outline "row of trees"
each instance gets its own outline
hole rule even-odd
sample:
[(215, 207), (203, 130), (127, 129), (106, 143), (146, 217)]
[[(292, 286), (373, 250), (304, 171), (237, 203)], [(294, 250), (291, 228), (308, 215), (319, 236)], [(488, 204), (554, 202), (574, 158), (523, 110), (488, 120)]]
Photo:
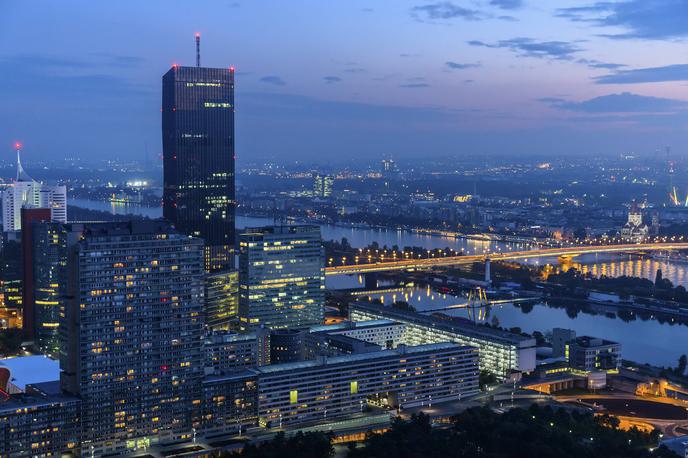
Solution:
[[(407, 421), (396, 419), (390, 430), (383, 434), (369, 434), (360, 447), (350, 446), (348, 458), (478, 457), (491, 458), (598, 457), (613, 458), (676, 457), (666, 447), (649, 451), (656, 446), (659, 432), (646, 433), (635, 428), (625, 431), (619, 429), (619, 420), (610, 416), (593, 416), (589, 414), (533, 405), (528, 409), (513, 409), (501, 415), (486, 407), (471, 408), (455, 416), (448, 425), (434, 428), (428, 416), (421, 414), (413, 416)], [(330, 443), (330, 435), (322, 433), (299, 433), (287, 439), (282, 433), (271, 441), (259, 446), (247, 446), (238, 456), (256, 458), (290, 457), (321, 458), (333, 456), (334, 451)]]

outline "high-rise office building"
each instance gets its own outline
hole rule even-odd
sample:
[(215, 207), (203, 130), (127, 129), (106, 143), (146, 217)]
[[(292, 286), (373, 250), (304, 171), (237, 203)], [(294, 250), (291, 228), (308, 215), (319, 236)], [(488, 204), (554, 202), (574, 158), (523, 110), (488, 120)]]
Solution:
[(233, 266), (235, 235), (235, 159), (234, 110), (234, 68), (220, 68), (185, 67), (174, 65), (163, 77), (162, 104), (162, 126), (164, 169), (163, 213), (165, 218), (174, 223), (177, 230), (184, 234), (202, 238), (205, 242), (205, 266), (207, 271), (223, 270)]
[(227, 330), (236, 322), (238, 315), (238, 298), (239, 276), (237, 270), (231, 270), (210, 272), (206, 273), (205, 284), (205, 323), (210, 329), (217, 330)]
[(330, 175), (325, 175), (315, 174), (313, 178), (314, 179), (313, 188), (313, 193), (314, 197), (323, 198), (331, 197), (334, 180), (334, 177)]
[(52, 220), (64, 223), (67, 219), (66, 200), (66, 186), (50, 186), (36, 181), (25, 172), (21, 164), (19, 144), (17, 147), (17, 168), (16, 181), (2, 192), (2, 202), (3, 228), (5, 232), (21, 231), (21, 209), (25, 207), (30, 208), (45, 208), (50, 209)]
[(248, 329), (262, 326), (273, 329), (313, 326), (321, 323), (323, 318), (324, 286), (324, 254), (319, 226), (273, 226), (258, 228), (248, 228), (240, 237), (240, 260), (239, 314), (241, 328)]
[(66, 238), (63, 224), (50, 221), (51, 217), (50, 210), (42, 208), (36, 209), (22, 208), (22, 230), (23, 296), (22, 300), (24, 339), (33, 343), (38, 350), (51, 356), (57, 357), (59, 350), (59, 335), (58, 330), (60, 317), (63, 312), (63, 292), (61, 287), (64, 283), (66, 260)]
[(129, 449), (147, 446), (157, 441), (166, 441), (189, 436), (200, 420), (203, 370), (203, 285), (204, 265), (202, 240), (175, 233), (168, 223), (159, 221), (134, 221), (122, 223), (67, 224), (68, 261), (64, 322), (60, 325), (61, 345), (61, 382), (63, 390), (81, 398), (82, 451), (96, 450), (96, 454), (123, 453)]
[(23, 327), (23, 315), (22, 311), (23, 303), (23, 290), (22, 286), (23, 282), (21, 243), (16, 240), (9, 240), (8, 235), (15, 235), (15, 233), (3, 233), (0, 255), (0, 319), (3, 325), (12, 328)]

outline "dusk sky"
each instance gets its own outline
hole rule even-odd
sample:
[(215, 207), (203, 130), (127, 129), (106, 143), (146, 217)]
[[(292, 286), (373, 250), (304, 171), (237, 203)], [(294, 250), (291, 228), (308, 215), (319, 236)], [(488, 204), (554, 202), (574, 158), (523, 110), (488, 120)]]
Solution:
[(295, 0), (187, 1), (174, 0), (62, 1), (0, 0), (0, 154), (11, 156), (14, 141), (23, 141), (28, 160), (66, 157), (135, 159), (161, 152), (160, 113), (161, 77), (173, 63), (194, 65), (194, 32), (202, 33), (202, 66), (236, 66), (237, 156), (240, 163), (269, 159), (288, 161), (298, 159), (336, 162), (351, 158), (456, 156), (489, 154), (616, 155), (623, 153), (651, 154), (669, 144), (677, 154), (685, 154), (688, 137), (688, 2), (684, 0), (623, 0), (619, 1), (511, 0), (442, 1), (400, 0)]

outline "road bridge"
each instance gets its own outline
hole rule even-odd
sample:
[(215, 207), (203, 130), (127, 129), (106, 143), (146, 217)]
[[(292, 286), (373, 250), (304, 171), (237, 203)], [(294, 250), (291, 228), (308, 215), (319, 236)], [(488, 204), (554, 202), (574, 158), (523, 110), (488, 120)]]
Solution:
[(537, 248), (529, 250), (506, 252), (496, 252), (486, 254), (403, 260), (368, 264), (356, 264), (327, 267), (325, 271), (326, 275), (353, 274), (362, 274), (380, 272), (406, 270), (421, 270), (439, 267), (450, 267), (478, 262), (484, 262), (488, 257), (491, 261), (512, 260), (518, 260), (538, 257), (571, 257), (586, 254), (617, 253), (631, 252), (681, 250), (688, 250), (688, 243), (668, 242), (657, 242), (655, 243), (600, 245), (581, 245), (553, 248)]

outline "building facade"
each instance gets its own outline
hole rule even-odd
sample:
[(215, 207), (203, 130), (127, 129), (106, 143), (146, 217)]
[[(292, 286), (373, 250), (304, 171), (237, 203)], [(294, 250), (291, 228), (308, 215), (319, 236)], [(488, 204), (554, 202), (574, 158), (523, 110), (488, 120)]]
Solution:
[(565, 349), (565, 355), (569, 362), (570, 367), (576, 369), (584, 371), (617, 371), (621, 364), (621, 344), (603, 339), (586, 336), (579, 336), (567, 343)]
[(360, 321), (356, 322), (352, 321), (329, 325), (325, 325), (313, 327), (309, 330), (312, 334), (323, 333), (329, 335), (342, 335), (375, 344), (384, 349), (392, 349), (403, 343), (406, 330), (406, 326), (402, 323), (381, 319), (382, 320)]
[(67, 297), (63, 321), (60, 326), (61, 344), (61, 384), (64, 391), (81, 399), (82, 448), (99, 454), (122, 453), (154, 443), (188, 437), (194, 427), (200, 423), (203, 368), (202, 337), (203, 287), (204, 261), (202, 240), (178, 234), (167, 223), (159, 221), (134, 221), (123, 223), (68, 224)]
[(232, 269), (230, 270), (214, 271), (206, 274), (205, 283), (205, 322), (208, 327), (213, 330), (227, 330), (234, 326), (238, 320), (238, 299), (239, 275), (237, 270)]
[(67, 248), (67, 242), (66, 233), (63, 224), (54, 222), (40, 222), (26, 223), (23, 232), (23, 250), (26, 255), (24, 259), (24, 296), (23, 300), (24, 314), (24, 329), (31, 329), (31, 340), (35, 341), (34, 345), (40, 352), (58, 358), (60, 345), (59, 332), (60, 317), (64, 312), (64, 292), (63, 287), (66, 280)]
[(164, 171), (163, 216), (174, 224), (177, 230), (184, 234), (202, 238), (205, 242), (205, 267), (207, 271), (223, 270), (233, 266), (235, 235), (235, 145), (234, 122), (234, 68), (216, 68), (184, 67), (175, 65), (163, 76), (162, 103), (162, 130)]
[(501, 378), (507, 377), (512, 371), (525, 372), (530, 372), (535, 369), (536, 361), (536, 344), (535, 339), (504, 331), (467, 322), (444, 320), (411, 312), (394, 309), (377, 304), (364, 304), (359, 302), (349, 306), (350, 321), (363, 321), (385, 319), (403, 323), (406, 327), (404, 343), (408, 345), (420, 345), (444, 342), (453, 342), (478, 348), (480, 355), (480, 368), (490, 372)]
[(60, 452), (68, 452), (78, 450), (80, 445), (79, 399), (71, 396), (41, 393), (28, 388), (27, 393), (13, 396), (8, 400), (0, 402), (0, 456), (16, 458), (24, 457), (29, 458), (37, 457), (60, 456)]
[(324, 264), (324, 254), (319, 226), (294, 226), (276, 226), (257, 228), (247, 228), (246, 232), (240, 235), (240, 248), (239, 267), (240, 273), (239, 306), (240, 326), (246, 330), (261, 326), (274, 329), (311, 326), (321, 324), (323, 317), (324, 291), (325, 287)]
[(67, 219), (66, 186), (50, 186), (36, 181), (25, 172), (21, 164), (19, 150), (17, 150), (17, 173), (15, 182), (2, 192), (2, 202), (3, 228), (5, 232), (21, 231), (21, 208), (45, 208), (50, 209), (52, 221), (65, 223)]
[(254, 370), (258, 375), (258, 414), (259, 424), (264, 427), (278, 427), (330, 419), (361, 412), (368, 403), (393, 408), (406, 408), (466, 398), (478, 392), (478, 349), (446, 343), (411, 347), (401, 346), (397, 349), (327, 358), (323, 357), (317, 360), (267, 366)]
[(204, 362), (206, 375), (225, 375), (252, 367), (269, 364), (270, 353), (269, 340), (269, 332), (263, 329), (259, 329), (252, 333), (240, 334), (228, 331), (214, 331), (206, 335), (204, 342)]
[(334, 180), (334, 176), (328, 175), (314, 174), (313, 179), (313, 196), (319, 198), (327, 198), (331, 196), (333, 188)]

